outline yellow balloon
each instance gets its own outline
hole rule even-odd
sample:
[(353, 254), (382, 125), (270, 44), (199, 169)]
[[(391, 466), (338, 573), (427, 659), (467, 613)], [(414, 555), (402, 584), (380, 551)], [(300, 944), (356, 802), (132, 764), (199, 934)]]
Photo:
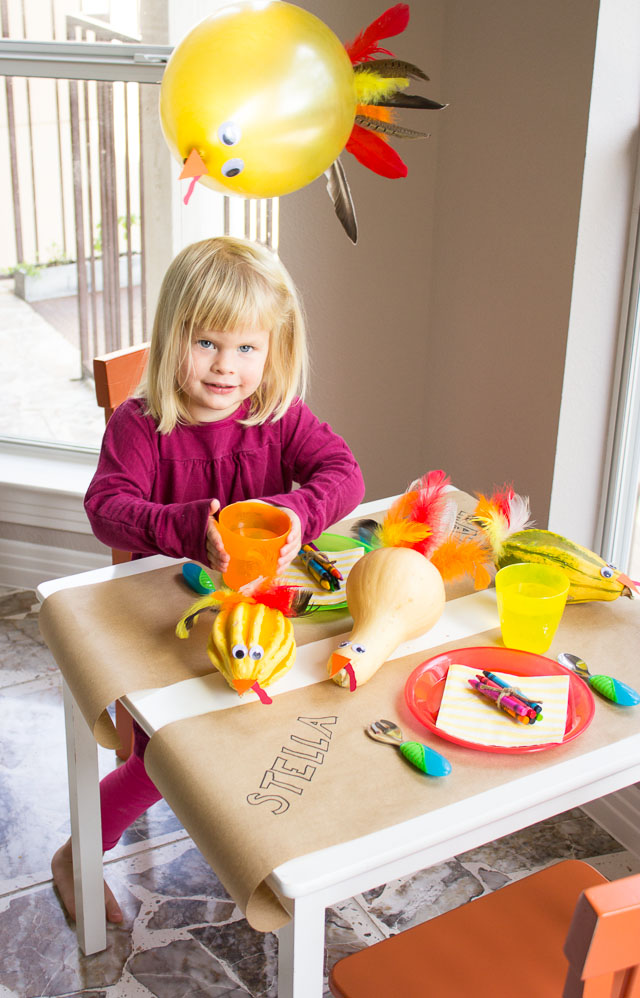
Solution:
[(280, 196), (302, 188), (323, 173), (340, 154), (350, 135), (355, 119), (356, 97), (353, 67), (342, 43), (320, 19), (296, 6), (279, 0), (252, 0), (224, 7), (196, 26), (176, 47), (166, 67), (160, 90), (160, 117), (165, 138), (174, 156), (183, 164), (195, 148), (208, 170), (200, 182), (223, 193), (259, 198)]

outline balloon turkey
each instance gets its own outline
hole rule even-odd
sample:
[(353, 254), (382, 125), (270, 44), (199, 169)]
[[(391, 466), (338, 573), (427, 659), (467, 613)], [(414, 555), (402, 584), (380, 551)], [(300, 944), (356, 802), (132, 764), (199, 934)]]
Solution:
[[(396, 59), (377, 42), (404, 31), (409, 21), (409, 6), (400, 3), (386, 11), (346, 47), (320, 19), (299, 7), (281, 0), (246, 0), (220, 9), (193, 28), (171, 54), (160, 88), (160, 119), (167, 145), (183, 167), (181, 178), (191, 178), (186, 204), (196, 181), (226, 194), (255, 198), (275, 197), (296, 191), (325, 173), (336, 213), (351, 239), (356, 242), (357, 228), (350, 192), (338, 155), (346, 148), (364, 165), (387, 178), (406, 177), (407, 167), (389, 143), (388, 137), (417, 138), (426, 134), (395, 123), (395, 107), (438, 109), (445, 105), (416, 95), (403, 95), (411, 79), (429, 79), (413, 64)], [(390, 58), (373, 59), (378, 53)]]

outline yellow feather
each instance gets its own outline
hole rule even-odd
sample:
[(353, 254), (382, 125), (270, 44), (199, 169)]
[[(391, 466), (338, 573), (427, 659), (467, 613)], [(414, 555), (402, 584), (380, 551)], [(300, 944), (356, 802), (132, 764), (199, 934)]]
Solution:
[[(180, 638), (188, 638), (189, 634), (190, 626), (195, 623), (199, 613), (218, 604), (222, 599), (224, 594), (219, 591), (216, 591), (203, 596), (189, 607), (189, 608), (183, 615), (176, 626), (176, 635)], [(192, 617), (189, 628), (187, 625), (187, 620)]]
[(432, 532), (427, 525), (414, 521), (404, 520), (389, 522), (385, 519), (380, 531), (380, 535), (382, 546), (389, 547), (411, 547), (430, 536)]
[(400, 90), (409, 86), (409, 78), (395, 77), (385, 78), (380, 76), (373, 70), (362, 70), (355, 74), (357, 104), (374, 104), (391, 96)]
[(496, 502), (480, 493), (478, 503), (474, 512), (474, 519), (483, 530), (490, 544), (494, 557), (497, 557), (509, 532), (509, 523), (507, 518)]

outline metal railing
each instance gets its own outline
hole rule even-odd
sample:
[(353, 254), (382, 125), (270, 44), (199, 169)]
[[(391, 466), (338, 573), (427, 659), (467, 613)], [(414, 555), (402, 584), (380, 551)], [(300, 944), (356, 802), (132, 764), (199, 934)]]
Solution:
[[(94, 356), (141, 342), (148, 337), (144, 203), (144, 144), (141, 138), (143, 84), (159, 84), (171, 47), (142, 45), (139, 38), (115, 30), (110, 24), (78, 14), (66, 15), (66, 41), (9, 40), (8, 0), (0, 0), (0, 73), (5, 79), (9, 166), (15, 249), (10, 260), (6, 240), (0, 268), (43, 271), (49, 265), (69, 261), (75, 268), (75, 282), (71, 294), (77, 298), (76, 323), (82, 375), (90, 375)], [(222, 198), (222, 230), (277, 247), (277, 201)], [(46, 146), (39, 137), (44, 124), (34, 116), (34, 88), (40, 96), (44, 87), (51, 88), (47, 99), (54, 105), (55, 135), (49, 130)]]

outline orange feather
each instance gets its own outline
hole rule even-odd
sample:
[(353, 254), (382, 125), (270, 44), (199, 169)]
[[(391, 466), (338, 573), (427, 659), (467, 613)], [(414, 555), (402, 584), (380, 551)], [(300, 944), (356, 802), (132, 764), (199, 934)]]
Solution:
[(474, 581), (475, 590), (486, 588), (490, 582), (490, 575), (486, 566), (490, 556), (486, 546), (480, 541), (473, 538), (459, 539), (451, 536), (438, 547), (431, 557), (431, 560), (446, 582), (468, 574)]

